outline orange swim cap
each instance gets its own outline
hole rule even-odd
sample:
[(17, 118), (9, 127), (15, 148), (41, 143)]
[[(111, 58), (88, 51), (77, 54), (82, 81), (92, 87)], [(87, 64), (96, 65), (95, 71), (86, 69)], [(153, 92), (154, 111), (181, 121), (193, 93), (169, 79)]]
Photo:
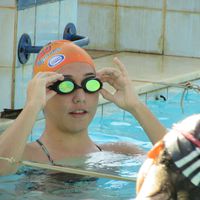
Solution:
[(56, 71), (64, 66), (64, 65), (72, 63), (86, 63), (94, 67), (94, 63), (92, 59), (86, 51), (72, 42), (67, 40), (57, 40), (50, 43), (43, 47), (37, 56), (34, 66), (33, 73), (34, 75), (40, 72), (52, 71)]

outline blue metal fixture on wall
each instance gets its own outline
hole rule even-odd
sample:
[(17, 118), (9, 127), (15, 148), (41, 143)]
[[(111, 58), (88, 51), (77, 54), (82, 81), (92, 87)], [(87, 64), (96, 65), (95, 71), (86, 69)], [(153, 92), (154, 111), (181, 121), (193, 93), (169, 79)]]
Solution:
[(37, 5), (41, 5), (46, 3), (50, 3), (58, 1), (61, 1), (59, 0), (17, 0), (18, 10), (21, 10), (29, 8)]
[[(21, 64), (25, 64), (29, 59), (31, 53), (37, 53), (44, 47), (42, 46), (32, 46), (30, 37), (27, 33), (23, 33), (21, 37), (18, 44), (18, 57), (19, 61)], [(87, 37), (82, 36), (78, 35), (77, 34), (75, 25), (72, 23), (68, 23), (70, 24), (67, 24), (64, 30), (63, 37), (64, 40), (69, 40), (81, 47), (89, 44), (89, 38)]]

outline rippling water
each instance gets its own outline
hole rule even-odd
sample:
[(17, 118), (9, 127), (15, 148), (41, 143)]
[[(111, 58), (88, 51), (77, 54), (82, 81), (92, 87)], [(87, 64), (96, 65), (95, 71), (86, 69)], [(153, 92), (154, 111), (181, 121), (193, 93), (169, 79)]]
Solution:
[[(71, 175), (62, 173), (58, 174), (53, 174), (43, 170), (27, 168), (21, 168), (17, 174), (8, 176), (0, 177), (0, 200), (26, 200), (24, 199), (33, 200), (47, 200), (62, 200), (67, 199), (69, 200), (82, 199), (86, 200), (91, 199), (119, 200), (134, 199), (135, 195), (135, 183), (133, 182), (119, 181), (110, 179), (100, 178), (83, 177), (76, 175)], [(124, 141), (132, 142), (147, 151), (152, 147), (152, 146), (143, 130), (136, 120), (129, 114), (119, 109), (115, 106), (111, 104), (99, 108), (98, 112), (89, 129), (91, 138), (97, 143)], [(131, 177), (136, 178), (137, 172), (145, 158), (142, 156), (132, 156), (110, 153), (112, 152), (97, 152), (82, 158), (77, 159), (67, 159), (61, 163), (68, 166), (111, 174), (126, 177)], [(167, 101), (157, 100), (153, 97), (147, 99), (147, 105), (163, 124), (168, 128), (170, 128), (172, 124), (194, 113), (200, 113), (200, 102), (199, 94), (191, 91), (184, 97), (184, 113), (182, 112), (180, 104), (182, 90), (173, 90), (168, 94)], [(42, 121), (36, 125), (30, 138), (30, 140), (35, 140), (42, 132), (44, 123)]]
[[(31, 168), (21, 168), (17, 174), (3, 177), (0, 178), (0, 199), (4, 200), (21, 199), (19, 200), (28, 199), (104, 199), (133, 199), (135, 195), (134, 190), (135, 184), (132, 182), (112, 180), (113, 179), (98, 178), (62, 173), (51, 173), (44, 170), (40, 170)], [(144, 156), (139, 155), (137, 156), (128, 156), (120, 154), (115, 154), (111, 152), (97, 152), (80, 159), (67, 159), (61, 163), (78, 169), (83, 169), (125, 177), (131, 177), (136, 178), (137, 174), (137, 171), (144, 160)]]

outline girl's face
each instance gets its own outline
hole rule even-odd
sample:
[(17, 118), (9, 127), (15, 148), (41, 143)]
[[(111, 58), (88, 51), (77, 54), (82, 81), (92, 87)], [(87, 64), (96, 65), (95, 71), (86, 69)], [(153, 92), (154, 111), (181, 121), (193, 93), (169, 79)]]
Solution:
[[(61, 130), (65, 132), (77, 133), (84, 130), (87, 130), (89, 124), (93, 118), (96, 112), (97, 106), (98, 104), (99, 92), (93, 93), (87, 93), (81, 88), (80, 88), (69, 94), (63, 95), (56, 94), (53, 98), (48, 101), (45, 110), (45, 114), (48, 125), (49, 122), (51, 126), (55, 126)], [(81, 87), (81, 82), (86, 78), (91, 77), (95, 77), (96, 75), (95, 69), (91, 66), (85, 63), (73, 63), (62, 67), (62, 68), (57, 72), (67, 76), (71, 79), (77, 84)]]

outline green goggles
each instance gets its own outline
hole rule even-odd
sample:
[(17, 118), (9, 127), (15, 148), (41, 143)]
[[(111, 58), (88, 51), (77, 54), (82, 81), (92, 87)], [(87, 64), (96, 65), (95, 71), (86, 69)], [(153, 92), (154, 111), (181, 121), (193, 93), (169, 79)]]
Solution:
[(66, 76), (64, 76), (64, 80), (55, 82), (54, 84), (48, 87), (49, 89), (53, 90), (59, 94), (63, 95), (65, 94), (69, 94), (75, 91), (76, 90), (81, 88), (82, 89), (87, 93), (94, 93), (98, 91), (102, 88), (102, 82), (97, 78), (93, 77), (89, 77), (85, 79), (81, 82), (81, 86), (77, 85), (73, 80)]

